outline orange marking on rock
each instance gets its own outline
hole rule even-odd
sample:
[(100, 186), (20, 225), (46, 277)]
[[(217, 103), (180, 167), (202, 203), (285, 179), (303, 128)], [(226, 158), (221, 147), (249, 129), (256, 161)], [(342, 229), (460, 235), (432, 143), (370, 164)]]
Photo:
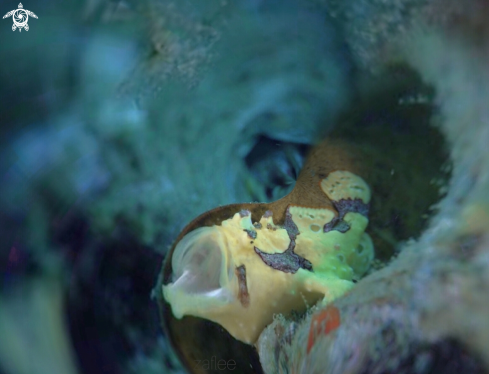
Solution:
[(315, 343), (316, 337), (322, 333), (326, 335), (340, 326), (341, 322), (339, 309), (334, 306), (329, 306), (311, 319), (311, 323), (308, 340), (307, 351), (308, 354)]

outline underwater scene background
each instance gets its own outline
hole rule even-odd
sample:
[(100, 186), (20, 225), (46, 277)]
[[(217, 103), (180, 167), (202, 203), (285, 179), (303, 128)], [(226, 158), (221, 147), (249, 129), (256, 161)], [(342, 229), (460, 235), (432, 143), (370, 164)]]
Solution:
[[(22, 4), (38, 17), (28, 17), (29, 30), (14, 29), (11, 15), (0, 22), (0, 374), (245, 373), (489, 373), (489, 110), (489, 56), (488, 1), (383, 0), (44, 0)], [(369, 269), (348, 293), (328, 306), (305, 305), (306, 312), (275, 316), (254, 347), (236, 345), (221, 327), (200, 325), (184, 343), (173, 341), (162, 325), (159, 277), (165, 256), (184, 227), (200, 214), (225, 204), (276, 201), (292, 190), (310, 150), (327, 137), (339, 137), (362, 148), (372, 194), (368, 228), (376, 255)], [(222, 356), (194, 357), (200, 361), (191, 366), (179, 352), (186, 349), (198, 352), (206, 345), (223, 348)], [(0, 2), (0, 13), (22, 8), (11, 0)], [(235, 366), (218, 367), (219, 358), (237, 361)]]

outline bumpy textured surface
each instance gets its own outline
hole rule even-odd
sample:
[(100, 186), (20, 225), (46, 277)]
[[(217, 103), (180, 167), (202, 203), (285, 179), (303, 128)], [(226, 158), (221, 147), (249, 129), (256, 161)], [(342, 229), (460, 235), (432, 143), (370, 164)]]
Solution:
[[(75, 201), (89, 216), (94, 230), (105, 235), (118, 230), (129, 231), (163, 252), (182, 227), (193, 217), (215, 206), (240, 201), (249, 201), (261, 187), (247, 170), (243, 159), (255, 144), (257, 135), (266, 135), (275, 140), (311, 143), (318, 137), (320, 120), (327, 118), (331, 123), (348, 99), (347, 59), (341, 55), (336, 33), (320, 14), (312, 12), (294, 1), (278, 4), (248, 6), (245, 2), (222, 5), (216, 2), (206, 7), (197, 2), (179, 7), (169, 1), (150, 1), (132, 4), (124, 13), (124, 18), (91, 26), (92, 37), (83, 40), (83, 55), (76, 59), (80, 85), (72, 94), (73, 105), (67, 105), (46, 123), (30, 126), (1, 153), (7, 165), (15, 163), (8, 182), (2, 184), (5, 204), (17, 214), (22, 214), (26, 194), (35, 206), (47, 203), (35, 193), (34, 183), (42, 183), (46, 193), (61, 197), (60, 205), (70, 206)], [(68, 51), (60, 48), (52, 53), (46, 51), (42, 64), (66, 63)], [(16, 75), (16, 63), (12, 62), (0, 72), (4, 76)], [(69, 31), (46, 37), (54, 43)], [(144, 49), (133, 35), (145, 36)], [(215, 20), (210, 26), (202, 23), (207, 18)], [(53, 175), (63, 180), (60, 186)], [(19, 54), (15, 60), (25, 62)], [(41, 29), (34, 36), (48, 31)], [(101, 13), (105, 5), (98, 4)], [(16, 55), (8, 50), (6, 56)]]

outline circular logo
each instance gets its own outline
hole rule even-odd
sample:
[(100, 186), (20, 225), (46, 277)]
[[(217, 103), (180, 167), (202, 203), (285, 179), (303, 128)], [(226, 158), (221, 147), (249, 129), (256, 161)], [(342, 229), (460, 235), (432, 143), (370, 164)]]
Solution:
[(13, 14), (13, 21), (16, 27), (21, 28), (25, 26), (27, 24), (28, 20), (28, 14), (26, 10), (19, 8), (20, 9), (15, 10)]

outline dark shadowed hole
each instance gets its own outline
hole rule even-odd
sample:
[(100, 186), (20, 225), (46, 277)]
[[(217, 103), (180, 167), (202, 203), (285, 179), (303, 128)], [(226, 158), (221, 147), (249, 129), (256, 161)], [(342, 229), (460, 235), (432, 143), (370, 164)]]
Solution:
[(247, 167), (256, 180), (262, 193), (252, 197), (256, 200), (263, 202), (263, 197), (268, 201), (274, 201), (288, 194), (293, 188), (303, 164), (305, 156), (309, 148), (307, 144), (291, 143), (278, 141), (264, 135), (261, 135), (256, 138), (256, 143), (244, 160)]

